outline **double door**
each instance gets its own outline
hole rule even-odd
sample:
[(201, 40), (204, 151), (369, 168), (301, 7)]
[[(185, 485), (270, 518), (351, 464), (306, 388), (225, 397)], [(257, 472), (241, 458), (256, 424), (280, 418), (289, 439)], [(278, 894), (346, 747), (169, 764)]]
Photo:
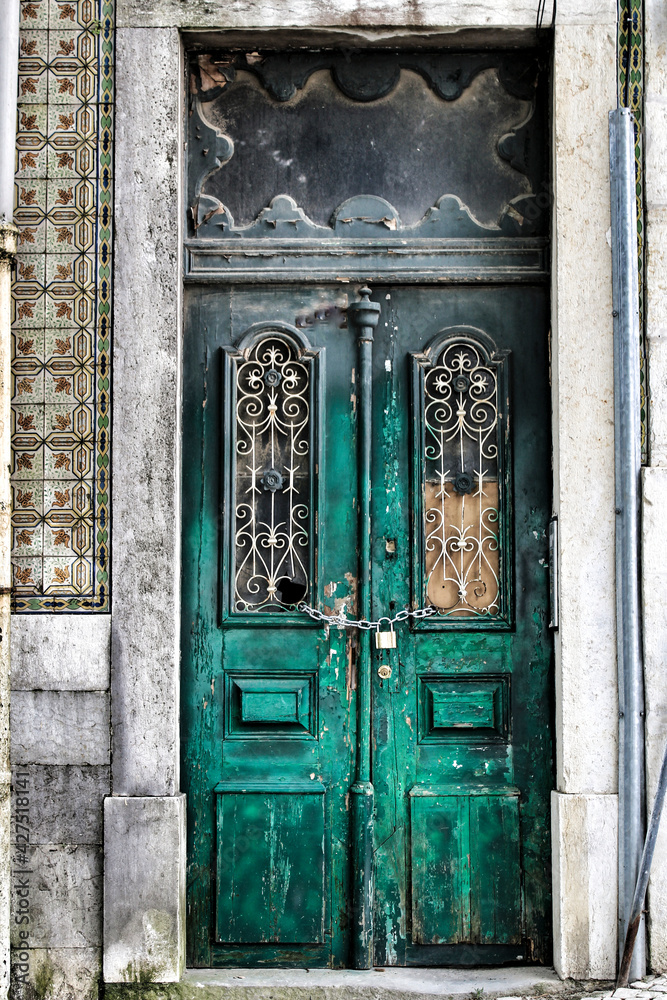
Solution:
[(183, 772), (188, 801), (188, 964), (199, 966), (279, 965), (328, 966), (492, 964), (550, 958), (549, 795), (552, 779), (547, 527), (550, 513), (550, 420), (547, 347), (547, 295), (543, 284), (372, 284), (283, 282), (262, 285), (190, 284), (186, 296), (183, 479)]

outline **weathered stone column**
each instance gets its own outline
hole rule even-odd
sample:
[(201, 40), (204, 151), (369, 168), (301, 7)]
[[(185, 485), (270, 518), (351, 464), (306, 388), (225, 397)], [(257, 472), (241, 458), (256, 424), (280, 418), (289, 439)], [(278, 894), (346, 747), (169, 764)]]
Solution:
[(611, 275), (608, 114), (616, 105), (616, 5), (605, 2), (588, 9), (586, 21), (579, 10), (559, 5), (555, 35), (553, 99), (554, 182), (552, 320), (554, 443), (554, 507), (559, 519), (560, 567), (560, 628), (555, 637), (557, 779), (552, 798), (553, 895), (554, 901), (554, 964), (561, 977), (609, 979), (615, 975), (617, 929), (617, 752), (618, 711), (615, 633), (613, 351)]
[(112, 795), (105, 800), (104, 843), (104, 978), (107, 983), (130, 981), (174, 982), (180, 978), (185, 957), (185, 796), (179, 794), (180, 484), (180, 270), (179, 215), (180, 43), (177, 30), (128, 27), (120, 9), (116, 37), (116, 170), (114, 356), (115, 399), (112, 435), (119, 446), (114, 452), (114, 596), (111, 669), (112, 713)]

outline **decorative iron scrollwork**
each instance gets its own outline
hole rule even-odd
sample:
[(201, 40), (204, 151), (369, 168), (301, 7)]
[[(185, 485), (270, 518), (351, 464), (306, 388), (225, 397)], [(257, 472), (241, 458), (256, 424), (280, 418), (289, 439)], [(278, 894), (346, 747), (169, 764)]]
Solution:
[(234, 434), (233, 451), (234, 469), (233, 572), (231, 610), (238, 613), (276, 612), (293, 609), (298, 602), (310, 597), (313, 574), (313, 493), (312, 458), (313, 438), (312, 409), (314, 355), (289, 333), (270, 329), (239, 352), (233, 352)]
[(508, 416), (502, 401), (507, 399), (503, 383), (505, 359), (502, 354), (493, 354), (483, 342), (460, 330), (416, 358), (420, 380), (421, 490), (423, 501), (422, 576), (426, 603), (438, 609), (440, 620), (500, 619), (507, 614), (508, 596), (502, 579), (506, 577), (507, 465)]
[(282, 489), (284, 482), (283, 476), (276, 469), (270, 469), (265, 472), (261, 479), (261, 483), (265, 490), (272, 492)]
[(459, 473), (454, 480), (454, 488), (457, 493), (462, 494), (466, 494), (470, 493), (473, 487), (474, 483), (473, 477), (467, 473)]

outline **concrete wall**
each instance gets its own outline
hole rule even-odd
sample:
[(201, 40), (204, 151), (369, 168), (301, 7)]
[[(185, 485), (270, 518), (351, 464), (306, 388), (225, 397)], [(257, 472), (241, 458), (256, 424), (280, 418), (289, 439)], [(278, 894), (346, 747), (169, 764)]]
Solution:
[[(12, 913), (11, 931), (13, 996), (31, 996), (30, 985), (48, 997), (96, 997), (101, 970), (102, 902), (103, 801), (110, 791), (109, 649), (110, 623), (109, 616), (13, 616), (11, 642), (12, 670), (11, 736), (13, 797), (12, 850)], [(25, 827), (16, 825), (19, 818), (26, 824), (30, 843), (24, 864), (16, 845), (24, 843)], [(26, 914), (29, 922), (19, 921)]]
[[(667, 196), (667, 9), (659, 0), (645, 0), (645, 119), (646, 265), (646, 330), (649, 378), (649, 467), (644, 475), (643, 533), (643, 582), (646, 703), (646, 750), (648, 798), (652, 802), (662, 757), (667, 741), (667, 605), (664, 587), (667, 581)], [(649, 942), (652, 967), (657, 970), (667, 971), (667, 823), (663, 817), (649, 888)]]

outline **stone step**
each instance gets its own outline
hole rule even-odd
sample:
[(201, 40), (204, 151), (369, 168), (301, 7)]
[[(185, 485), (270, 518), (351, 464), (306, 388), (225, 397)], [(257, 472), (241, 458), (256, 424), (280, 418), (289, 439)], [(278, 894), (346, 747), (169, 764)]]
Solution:
[[(573, 994), (574, 983), (561, 981), (553, 969), (539, 966), (519, 966), (498, 968), (389, 968), (366, 971), (315, 969), (256, 969), (188, 970), (178, 984), (122, 984), (105, 986), (105, 1000), (438, 1000), (453, 1000), (464, 997), (468, 1000), (516, 1000), (527, 997), (544, 998), (554, 995), (562, 997)], [(579, 984), (578, 997), (584, 992)]]

